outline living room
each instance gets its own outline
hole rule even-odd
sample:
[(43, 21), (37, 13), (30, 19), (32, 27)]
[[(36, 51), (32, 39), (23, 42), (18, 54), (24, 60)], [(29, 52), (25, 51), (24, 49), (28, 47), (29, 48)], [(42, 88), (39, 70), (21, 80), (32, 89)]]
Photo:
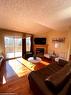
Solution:
[[(22, 1), (12, 0), (13, 1), (6, 0), (8, 1), (2, 0), (4, 1), (0, 0), (0, 5), (1, 9), (0, 16), (0, 57), (3, 58), (2, 62), (0, 62), (1, 63), (0, 66), (1, 71), (0, 72), (0, 95), (7, 94), (18, 95), (22, 95), (26, 94), (27, 95), (31, 95), (33, 94), (30, 88), (31, 85), (29, 84), (30, 78), (28, 82), (28, 77), (31, 72), (37, 72), (42, 69), (48, 66), (53, 63), (54, 64), (58, 62), (59, 62), (60, 59), (64, 61), (65, 62), (70, 62), (71, 60), (71, 27), (70, 20), (71, 16), (70, 11), (70, 3), (71, 1), (66, 1), (60, 0), (61, 2), (55, 0), (51, 2), (49, 0), (31, 1), (26, 0)], [(50, 93), (52, 92), (47, 92), (51, 94), (49, 94), (45, 93), (41, 95), (54, 95)], [(54, 66), (57, 68), (61, 68), (59, 69), (63, 68), (56, 65)], [(37, 42), (35, 41), (37, 38), (38, 41)], [(44, 43), (42, 43), (42, 40), (44, 40)], [(66, 95), (65, 93), (61, 95)], [(41, 39), (40, 42), (38, 39)], [(42, 94), (37, 94), (37, 93), (35, 94), (40, 95)], [(62, 94), (58, 94), (56, 95), (60, 95)], [(33, 87), (34, 89), (34, 84)]]

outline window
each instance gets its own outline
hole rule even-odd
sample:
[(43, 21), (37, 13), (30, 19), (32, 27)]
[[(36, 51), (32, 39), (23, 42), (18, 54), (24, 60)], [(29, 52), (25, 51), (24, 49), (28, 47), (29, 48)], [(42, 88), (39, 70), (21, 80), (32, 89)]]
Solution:
[(10, 36), (6, 36), (4, 37), (5, 43), (5, 48), (6, 58), (8, 58), (21, 57), (22, 55), (22, 38), (20, 37), (14, 37)]
[(31, 37), (26, 37), (26, 52), (30, 52), (31, 50)]
[(23, 56), (22, 55), (22, 38), (15, 38), (15, 57)]

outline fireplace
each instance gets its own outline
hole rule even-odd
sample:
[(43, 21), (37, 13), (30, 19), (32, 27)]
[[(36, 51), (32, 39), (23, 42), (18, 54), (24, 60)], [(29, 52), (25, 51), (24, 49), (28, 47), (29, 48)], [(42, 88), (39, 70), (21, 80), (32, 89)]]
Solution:
[(39, 56), (43, 56), (44, 54), (44, 48), (36, 48), (36, 55)]
[(48, 45), (34, 45), (34, 53), (39, 57), (43, 57), (45, 53), (46, 54), (47, 53)]

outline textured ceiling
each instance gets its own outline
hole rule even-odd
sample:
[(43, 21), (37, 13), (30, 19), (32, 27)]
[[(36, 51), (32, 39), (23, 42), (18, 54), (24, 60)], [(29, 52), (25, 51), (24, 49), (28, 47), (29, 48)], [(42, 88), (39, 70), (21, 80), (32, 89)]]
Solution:
[(71, 0), (0, 0), (0, 28), (10, 29), (19, 31), (28, 32), (34, 33), (39, 32), (45, 31), (43, 32), (50, 31), (51, 29), (58, 30), (56, 31), (61, 30), (67, 30), (71, 25)]

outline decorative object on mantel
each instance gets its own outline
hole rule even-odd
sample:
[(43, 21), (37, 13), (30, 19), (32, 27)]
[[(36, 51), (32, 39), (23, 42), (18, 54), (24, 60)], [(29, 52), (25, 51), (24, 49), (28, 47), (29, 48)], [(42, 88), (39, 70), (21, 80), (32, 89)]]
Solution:
[(61, 38), (54, 38), (53, 37), (52, 42), (57, 42), (64, 43), (65, 41), (65, 37)]

